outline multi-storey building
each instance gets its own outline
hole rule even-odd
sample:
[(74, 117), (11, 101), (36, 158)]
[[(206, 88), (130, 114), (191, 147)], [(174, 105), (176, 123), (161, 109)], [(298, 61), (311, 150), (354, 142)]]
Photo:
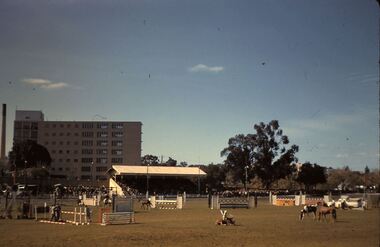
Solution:
[[(37, 122), (37, 142), (47, 148), (52, 158), (52, 163), (50, 169), (51, 176), (55, 177), (71, 179), (102, 180), (106, 179), (105, 171), (113, 165), (118, 164), (137, 165), (141, 165), (141, 122), (135, 122), (75, 121), (44, 121), (42, 120)], [(18, 122), (16, 117), (15, 126)]]
[(14, 124), (14, 136), (13, 141), (16, 142), (20, 142), (26, 140), (32, 140), (37, 142), (38, 132), (38, 122), (44, 121), (44, 114), (40, 111), (21, 111), (17, 110), (15, 119)]

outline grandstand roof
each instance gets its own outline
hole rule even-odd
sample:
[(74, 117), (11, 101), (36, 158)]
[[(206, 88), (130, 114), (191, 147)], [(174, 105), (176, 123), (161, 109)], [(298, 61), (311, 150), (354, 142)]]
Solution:
[(150, 174), (148, 175), (165, 176), (206, 176), (207, 174), (203, 171), (197, 167), (181, 167), (159, 166), (140, 166), (118, 165), (113, 165), (107, 172), (108, 174), (113, 175), (145, 175)]

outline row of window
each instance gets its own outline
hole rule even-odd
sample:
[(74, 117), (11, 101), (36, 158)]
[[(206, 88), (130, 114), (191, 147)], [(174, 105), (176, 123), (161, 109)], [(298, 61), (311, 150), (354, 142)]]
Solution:
[[(98, 166), (100, 167), (96, 167), (96, 172), (106, 172), (108, 168), (109, 167), (103, 166)], [(84, 172), (91, 172), (91, 166), (83, 166), (82, 168), (81, 166), (81, 171)]]
[[(108, 151), (107, 149), (96, 149), (96, 154), (101, 155), (107, 155)], [(116, 149), (115, 151), (115, 149), (111, 151), (111, 154), (114, 155), (122, 155), (123, 153), (124, 152), (120, 149)], [(82, 154), (93, 154), (94, 152), (94, 150), (92, 149), (82, 149)]]
[[(64, 142), (62, 141), (59, 142), (53, 141), (52, 140), (51, 145), (55, 145), (57, 144), (62, 145), (66, 144), (67, 145), (71, 145), (71, 142), (69, 141)], [(78, 145), (78, 141), (73, 141), (75, 142), (72, 142), (73, 145)], [(43, 144), (48, 145), (49, 145), (49, 142), (47, 141)]]
[[(92, 140), (83, 140), (82, 142), (82, 146), (92, 146), (94, 145), (94, 141)], [(96, 146), (108, 146), (108, 141), (106, 140), (100, 140), (96, 141)], [(123, 141), (119, 140), (115, 141), (115, 140), (111, 142), (112, 147), (113, 146), (117, 146), (119, 147), (123, 146)]]
[[(108, 136), (108, 132), (86, 132), (82, 132), (82, 137), (94, 137), (96, 133), (96, 136), (99, 138), (107, 138)], [(50, 135), (54, 137), (57, 136), (65, 136), (65, 133), (61, 132), (59, 133), (53, 132), (51, 133), (47, 132), (46, 131), (45, 136), (50, 136)], [(112, 132), (111, 136), (115, 138), (119, 138), (123, 137), (123, 132)], [(79, 134), (78, 132), (70, 133), (72, 132), (68, 132), (67, 131), (66, 136), (71, 136), (72, 133), (74, 135), (72, 136), (79, 136)], [(29, 129), (28, 132), (29, 134)]]
[[(109, 123), (102, 122), (100, 123), (84, 122), (86, 123), (82, 123), (81, 126), (83, 128), (94, 128), (94, 127), (102, 129), (106, 129), (109, 127)], [(73, 125), (69, 123), (67, 124), (59, 123), (61, 124), (51, 123), (47, 123), (43, 126), (46, 128), (50, 128), (50, 127), (54, 128), (58, 127), (63, 128), (65, 127), (70, 128), (73, 126), (75, 128), (79, 128), (79, 124), (77, 123), (73, 124)], [(111, 128), (114, 129), (123, 129), (123, 123), (111, 123)], [(17, 124), (16, 128), (18, 126)]]
[[(94, 159), (92, 158), (86, 157), (88, 158), (82, 158), (81, 161), (83, 163), (93, 163), (95, 159), (96, 162), (97, 163), (103, 164), (107, 164), (108, 159), (106, 158), (98, 158)], [(123, 158), (111, 158), (111, 163), (123, 163)]]
[[(96, 172), (106, 172), (108, 168), (109, 167), (103, 166), (98, 166), (100, 167), (96, 167)], [(63, 168), (61, 167), (57, 167), (59, 168), (52, 167), (51, 170), (54, 171), (61, 171), (65, 170), (66, 171), (70, 171), (70, 168), (68, 167)], [(91, 172), (91, 167), (89, 166), (83, 166), (85, 167), (81, 167), (81, 171), (84, 172)]]

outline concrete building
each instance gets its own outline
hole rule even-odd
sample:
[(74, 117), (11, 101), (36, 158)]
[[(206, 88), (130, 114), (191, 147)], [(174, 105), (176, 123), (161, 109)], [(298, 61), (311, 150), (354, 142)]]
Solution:
[(14, 141), (27, 140), (35, 140), (41, 145), (47, 148), (51, 156), (52, 160), (50, 171), (52, 177), (81, 180), (106, 180), (105, 172), (113, 165), (118, 164), (137, 165), (141, 165), (141, 134), (142, 122), (80, 121), (44, 121), (42, 112), (39, 114), (26, 114), (30, 111), (23, 111), (19, 114), (16, 110), (15, 133)]

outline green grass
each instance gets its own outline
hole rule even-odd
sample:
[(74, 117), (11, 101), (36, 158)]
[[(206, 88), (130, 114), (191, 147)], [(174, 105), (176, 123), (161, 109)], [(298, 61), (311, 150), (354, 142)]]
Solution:
[[(259, 203), (259, 207), (255, 209), (232, 209), (228, 211), (236, 218), (237, 226), (218, 226), (214, 223), (221, 216), (218, 210), (208, 210), (206, 200), (194, 200), (188, 202), (183, 210), (158, 210), (142, 211), (136, 204), (136, 224), (131, 225), (103, 226), (92, 224), (88, 226), (56, 225), (40, 223), (33, 220), (0, 220), (0, 246), (121, 246), (193, 246), (197, 247), (204, 246), (313, 246), (344, 247), (357, 246), (364, 247), (379, 246), (379, 208), (365, 211), (348, 211), (338, 210), (338, 222), (332, 223), (314, 221), (310, 215), (301, 223), (298, 219), (299, 207), (280, 207), (270, 206), (263, 202)], [(96, 211), (93, 219), (97, 220)]]

